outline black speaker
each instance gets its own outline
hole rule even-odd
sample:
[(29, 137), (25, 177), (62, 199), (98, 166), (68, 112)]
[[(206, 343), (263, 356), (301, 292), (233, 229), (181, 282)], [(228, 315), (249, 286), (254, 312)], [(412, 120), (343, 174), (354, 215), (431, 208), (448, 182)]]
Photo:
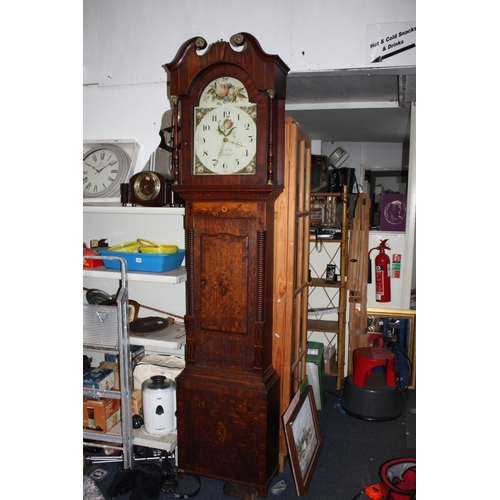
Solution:
[(348, 194), (352, 194), (352, 192), (355, 180), (355, 169), (353, 168), (341, 167), (343, 168), (334, 168), (329, 177), (329, 192), (343, 192), (343, 186), (348, 185)]

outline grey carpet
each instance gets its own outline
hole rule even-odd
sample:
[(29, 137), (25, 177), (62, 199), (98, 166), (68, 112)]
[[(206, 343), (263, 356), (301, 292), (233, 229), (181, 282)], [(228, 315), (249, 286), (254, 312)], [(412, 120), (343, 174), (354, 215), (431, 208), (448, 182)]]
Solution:
[[(401, 396), (402, 414), (396, 419), (385, 422), (372, 422), (351, 417), (339, 410), (338, 400), (340, 395), (335, 388), (335, 378), (327, 377), (325, 381), (326, 398), (324, 410), (318, 413), (323, 440), (323, 447), (306, 497), (315, 500), (350, 500), (368, 484), (379, 482), (379, 469), (382, 464), (390, 459), (402, 457), (416, 457), (416, 390), (408, 391), (405, 397)], [(278, 494), (268, 493), (268, 499), (285, 500), (297, 499), (297, 495), (292, 473), (288, 463), (284, 471), (271, 481), (271, 487), (281, 481), (285, 481), (286, 489)], [(196, 498), (202, 500), (229, 500), (223, 491), (224, 483), (212, 479), (202, 478), (202, 488)], [(109, 473), (97, 484), (107, 500), (107, 489), (117, 470), (116, 464), (98, 464), (84, 467), (84, 472), (102, 468)], [(180, 481), (178, 492), (189, 493), (197, 487), (190, 477)], [(174, 498), (172, 494), (160, 493), (160, 500)], [(126, 500), (130, 497), (130, 493), (115, 498)]]

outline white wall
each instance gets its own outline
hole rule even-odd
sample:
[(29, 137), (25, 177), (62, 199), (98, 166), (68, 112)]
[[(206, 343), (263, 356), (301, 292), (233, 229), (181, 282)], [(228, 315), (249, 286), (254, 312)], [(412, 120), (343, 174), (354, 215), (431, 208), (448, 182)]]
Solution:
[[(136, 171), (141, 170), (159, 143), (159, 131), (163, 114), (170, 107), (167, 97), (166, 74), (162, 66), (173, 60), (181, 44), (195, 36), (202, 36), (209, 44), (222, 39), (228, 41), (232, 35), (242, 31), (250, 33), (256, 37), (265, 52), (279, 55), (292, 72), (302, 72), (365, 68), (370, 66), (366, 53), (367, 30), (375, 24), (387, 25), (416, 19), (416, 0), (252, 0), (248, 9), (243, 2), (223, 0), (188, 0), (182, 4), (171, 0), (86, 0), (83, 3), (83, 139), (134, 139), (141, 147)], [(329, 155), (335, 148), (341, 146), (350, 153), (350, 157), (343, 166), (355, 168), (359, 182), (362, 166), (401, 166), (402, 145), (381, 143), (320, 142), (313, 137), (313, 153)], [(392, 65), (403, 66), (404, 62), (394, 59)]]
[[(366, 48), (367, 30), (371, 25), (413, 21), (416, 17), (416, 0), (310, 0), (253, 0), (249, 8), (243, 3), (225, 0), (187, 0), (184, 4), (171, 0), (84, 0), (83, 8), (83, 139), (135, 139), (141, 147), (136, 171), (141, 170), (159, 143), (158, 132), (163, 114), (169, 107), (166, 89), (166, 74), (162, 65), (173, 60), (180, 46), (187, 40), (195, 36), (203, 36), (209, 44), (221, 39), (228, 41), (231, 36), (241, 31), (253, 33), (266, 53), (279, 55), (293, 72), (357, 68), (367, 67)], [(403, 65), (401, 61), (393, 60), (392, 65)]]
[(322, 141), (321, 155), (329, 156), (336, 148), (340, 147), (349, 153), (349, 158), (342, 163), (342, 167), (353, 168), (355, 169), (356, 178), (359, 184), (363, 185), (362, 171), (364, 167), (393, 167), (397, 169), (402, 167), (403, 143), (373, 143), (347, 142), (341, 141), (337, 142), (329, 141)]
[[(293, 72), (367, 67), (366, 50), (367, 28), (375, 24), (384, 24), (416, 20), (416, 0), (307, 0), (254, 0), (246, 5), (233, 0), (187, 0), (183, 5), (175, 0), (87, 0), (83, 3), (84, 27), (84, 83), (98, 83), (105, 86), (165, 81), (165, 75), (161, 65), (172, 60), (181, 44), (192, 37), (201, 36), (211, 43), (221, 39), (228, 40), (232, 35), (241, 31), (252, 33), (267, 53), (279, 55)], [(402, 60), (398, 59), (391, 65), (403, 65)]]

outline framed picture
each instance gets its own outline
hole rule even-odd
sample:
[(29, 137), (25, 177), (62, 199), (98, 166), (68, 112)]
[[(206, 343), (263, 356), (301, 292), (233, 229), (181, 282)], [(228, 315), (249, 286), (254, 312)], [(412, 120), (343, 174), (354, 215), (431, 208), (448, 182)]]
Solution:
[(305, 496), (311, 481), (323, 444), (312, 387), (308, 384), (303, 392), (294, 398), (284, 416), (285, 433), (289, 452), (292, 470), (296, 486), (298, 496)]
[(311, 193), (328, 192), (328, 158), (325, 156), (316, 155), (312, 155), (311, 162)]

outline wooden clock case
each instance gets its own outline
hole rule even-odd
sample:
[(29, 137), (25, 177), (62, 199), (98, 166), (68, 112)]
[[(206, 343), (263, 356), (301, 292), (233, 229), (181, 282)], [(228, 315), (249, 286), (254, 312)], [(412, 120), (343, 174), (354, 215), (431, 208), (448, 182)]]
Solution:
[[(161, 174), (155, 172), (143, 171), (136, 174), (131, 177), (129, 183), (125, 183), (121, 184), (121, 196), (120, 200), (123, 205), (129, 204), (144, 206), (164, 206), (171, 203), (171, 181), (167, 179)], [(141, 192), (145, 195), (141, 198), (137, 192)]]
[[(279, 468), (280, 380), (272, 362), (272, 349), (274, 230), (274, 202), (284, 188), (284, 103), (288, 68), (278, 56), (265, 54), (252, 34), (242, 33), (231, 37), (231, 43), (220, 41), (208, 46), (203, 38), (193, 38), (183, 45), (172, 62), (164, 66), (168, 73), (174, 121), (173, 156), (173, 190), (185, 200), (187, 291), (187, 309), (185, 320), (187, 340), (186, 367), (177, 379), (178, 453), (179, 468), (224, 481), (256, 488), (261, 496), (267, 496), (267, 487)], [(193, 172), (194, 130), (193, 109), (197, 106), (204, 88), (212, 81), (225, 76), (236, 78), (244, 84), (250, 101), (257, 104), (257, 124), (256, 173), (252, 175), (197, 175)]]

